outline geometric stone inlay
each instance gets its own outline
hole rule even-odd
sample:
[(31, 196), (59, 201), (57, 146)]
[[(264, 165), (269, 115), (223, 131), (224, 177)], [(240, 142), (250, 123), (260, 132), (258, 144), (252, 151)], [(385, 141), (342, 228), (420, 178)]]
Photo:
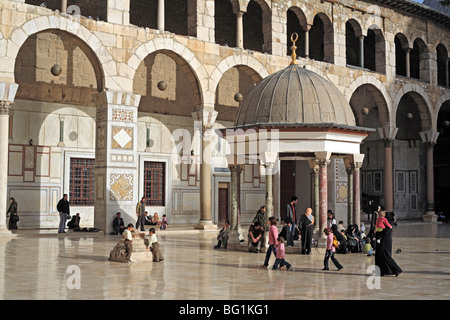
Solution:
[(115, 121), (133, 122), (133, 111), (126, 110), (120, 109), (113, 109), (112, 112), (112, 120)]
[(113, 135), (113, 143), (112, 147), (114, 148), (131, 149), (132, 147), (132, 143), (133, 129), (127, 128), (113, 128), (112, 137)]
[(110, 187), (110, 200), (119, 200), (129, 201), (133, 200), (133, 174), (111, 174)]

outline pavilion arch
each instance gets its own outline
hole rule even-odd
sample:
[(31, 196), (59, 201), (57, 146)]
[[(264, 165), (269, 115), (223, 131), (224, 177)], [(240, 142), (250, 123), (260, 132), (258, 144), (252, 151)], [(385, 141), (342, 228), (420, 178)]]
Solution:
[(74, 36), (86, 49), (90, 54), (91, 59), (98, 61), (97, 71), (101, 71), (102, 79), (102, 83), (99, 89), (109, 88), (115, 90), (120, 90), (120, 85), (114, 78), (118, 76), (118, 72), (115, 61), (100, 39), (93, 33), (77, 21), (76, 18), (50, 15), (52, 16), (41, 16), (27, 21), (13, 31), (10, 36), (7, 45), (11, 50), (11, 52), (17, 52), (12, 58), (15, 60), (10, 64), (11, 68), (11, 74), (14, 74), (13, 70), (19, 49), (23, 44), (31, 35), (48, 30), (56, 30), (63, 31)]
[[(346, 89), (344, 93), (345, 96), (349, 102), (355, 115), (355, 120), (357, 121), (357, 125), (362, 126), (363, 112), (364, 105), (352, 104), (352, 100), (357, 92), (357, 91), (361, 91), (362, 88), (367, 91), (366, 95), (366, 99), (372, 98), (374, 103), (378, 110), (379, 120), (379, 127), (390, 126), (392, 123), (392, 117), (390, 113), (392, 109), (391, 98), (383, 83), (375, 77), (360, 76), (351, 83)], [(368, 111), (370, 112), (370, 107)]]
[(214, 106), (214, 91), (207, 91), (208, 85), (208, 73), (203, 65), (189, 48), (177, 41), (170, 38), (157, 38), (142, 44), (134, 51), (127, 63), (127, 64), (131, 69), (129, 78), (134, 79), (137, 70), (142, 61), (149, 55), (157, 51), (164, 50), (167, 52), (172, 52), (184, 60), (194, 76), (198, 84), (200, 96), (200, 104)]

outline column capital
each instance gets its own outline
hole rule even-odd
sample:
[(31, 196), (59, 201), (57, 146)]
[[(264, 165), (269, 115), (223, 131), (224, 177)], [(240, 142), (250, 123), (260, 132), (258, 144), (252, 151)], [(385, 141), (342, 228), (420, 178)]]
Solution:
[(437, 143), (437, 139), (439, 135), (439, 132), (432, 130), (427, 130), (429, 131), (425, 131), (419, 132), (420, 135), (423, 143), (427, 144), (427, 147), (432, 148), (433, 148), (436, 143)]
[(104, 107), (108, 105), (121, 105), (137, 107), (139, 106), (141, 95), (123, 92), (113, 91), (104, 91), (94, 94), (93, 95), (94, 101), (97, 107)]
[(0, 101), (0, 115), (9, 115), (10, 113), (11, 105), (12, 103), (8, 101), (2, 101), (4, 100)]
[(348, 170), (350, 170), (352, 171), (356, 169), (359, 170), (362, 166), (365, 155), (363, 154), (353, 154), (345, 156), (344, 159), (344, 163), (348, 174)]
[(389, 141), (394, 141), (397, 133), (398, 133), (398, 129), (397, 127), (387, 126), (386, 127), (378, 128), (377, 129), (378, 132), (382, 140)]
[(315, 154), (316, 158), (315, 160), (321, 169), (322, 168), (327, 167), (330, 162), (331, 154), (331, 152), (316, 152)]
[(191, 114), (195, 121), (201, 122), (202, 128), (202, 130), (207, 130), (211, 129), (216, 120), (218, 113), (217, 111), (204, 109), (205, 110), (201, 110), (193, 112)]

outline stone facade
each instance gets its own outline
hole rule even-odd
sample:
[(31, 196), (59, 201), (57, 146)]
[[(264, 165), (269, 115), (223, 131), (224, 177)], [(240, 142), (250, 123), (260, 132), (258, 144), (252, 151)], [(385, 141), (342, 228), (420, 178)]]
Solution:
[[(394, 210), (399, 218), (418, 218), (426, 212), (426, 152), (418, 132), (438, 131), (438, 112), (450, 99), (448, 80), (448, 56), (438, 59), (438, 46), (450, 51), (449, 19), (439, 22), (405, 11), (400, 11), (376, 1), (329, 1), (201, 0), (165, 1), (165, 11), (154, 12), (163, 1), (142, 1), (132, 0), (98, 1), (94, 9), (89, 0), (77, 1), (81, 16), (59, 13), (59, 1), (47, 1), (48, 8), (38, 6), (41, 1), (7, 0), (0, 3), (0, 83), (15, 83), (19, 85), (9, 116), (7, 197), (14, 196), (19, 202), (22, 227), (57, 227), (56, 203), (63, 193), (69, 193), (71, 183), (69, 162), (71, 158), (90, 158), (96, 160), (96, 218), (93, 205), (74, 207), (72, 212), (81, 212), (82, 224), (91, 225), (100, 220), (99, 228), (107, 228), (116, 211), (124, 211), (127, 222), (135, 222), (134, 206), (144, 193), (144, 162), (153, 161), (165, 164), (164, 187), (165, 206), (149, 206), (149, 210), (168, 215), (170, 223), (194, 224), (199, 220), (201, 171), (198, 159), (202, 151), (201, 130), (196, 130), (192, 113), (204, 110), (219, 111), (213, 129), (231, 126), (239, 106), (233, 97), (238, 92), (245, 95), (258, 81), (289, 65), (290, 31), (302, 33), (298, 63), (331, 80), (351, 103), (358, 125), (376, 128), (399, 127), (399, 137), (409, 137), (404, 128), (415, 128), (414, 138), (394, 139)], [(375, 132), (360, 149), (366, 155), (362, 172), (362, 192), (383, 204), (383, 181), (376, 180), (384, 174), (383, 138)], [(264, 200), (265, 179), (257, 165), (244, 165), (240, 199), (243, 223), (249, 221)], [(218, 185), (230, 184), (224, 153), (224, 143), (214, 136), (215, 146), (212, 156), (223, 161), (211, 168), (210, 177), (212, 186), (211, 219), (217, 224), (219, 205)], [(347, 214), (344, 202), (345, 176), (342, 162), (334, 160), (328, 168), (333, 187), (328, 206), (344, 221)], [(184, 128), (192, 139), (189, 153), (193, 161), (189, 164), (177, 162), (176, 142), (172, 136)], [(280, 206), (280, 181), (274, 178), (276, 212)], [(49, 70), (55, 64), (62, 66), (62, 74), (54, 77)], [(401, 67), (409, 64), (409, 77), (398, 75)], [(121, 95), (121, 100), (110, 104), (105, 97)], [(401, 49), (411, 55), (407, 63), (400, 53)], [(158, 89), (159, 81), (167, 82), (167, 90)], [(350, 45), (357, 60), (348, 60)], [(415, 121), (413, 127), (406, 122), (410, 113)], [(133, 191), (122, 192), (126, 182)], [(355, 46), (363, 41), (365, 50)]]

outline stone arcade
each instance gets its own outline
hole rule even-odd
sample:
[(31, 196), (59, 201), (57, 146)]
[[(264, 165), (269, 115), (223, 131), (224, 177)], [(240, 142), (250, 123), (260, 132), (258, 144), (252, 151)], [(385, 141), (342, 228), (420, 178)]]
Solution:
[[(435, 219), (435, 212), (448, 208), (446, 197), (450, 170), (447, 154), (450, 118), (449, 58), (450, 34), (450, 17), (432, 8), (407, 0), (352, 1), (348, 0), (303, 1), (233, 0), (170, 0), (170, 6), (163, 0), (78, 1), (75, 8), (70, 1), (48, 0), (45, 7), (35, 0), (4, 0), (0, 5), (0, 207), (7, 208), (9, 197), (15, 197), (19, 204), (20, 228), (57, 228), (56, 202), (67, 192), (74, 212), (80, 212), (82, 226), (92, 226), (110, 232), (112, 219), (119, 210), (126, 222), (135, 222), (135, 204), (145, 195), (150, 213), (167, 214), (170, 224), (192, 225), (199, 229), (212, 229), (232, 216), (236, 226), (249, 222), (266, 199), (280, 219), (280, 209), (294, 193), (300, 197), (300, 211), (313, 206), (322, 224), (324, 208), (333, 209), (338, 220), (358, 222), (370, 208), (370, 203), (378, 203), (395, 212), (398, 219)], [(323, 98), (329, 89), (336, 93), (327, 106), (320, 104), (320, 112), (307, 119), (295, 120), (290, 116), (281, 121), (277, 113), (262, 121), (250, 113), (249, 92), (268, 86), (267, 79), (286, 79), (282, 69), (297, 76), (292, 84), (312, 83), (301, 90), (312, 105)], [(279, 130), (280, 152), (276, 159), (270, 150), (259, 158), (236, 165), (226, 154), (231, 146), (215, 130), (233, 128), (253, 128), (255, 132)], [(191, 139), (180, 155), (173, 133), (182, 128)], [(298, 65), (289, 66), (292, 42), (290, 35), (298, 32)], [(7, 234), (5, 215), (0, 215), (0, 232)], [(274, 100), (259, 115), (277, 108), (278, 102)], [(320, 82), (324, 93), (308, 91)], [(59, 65), (61, 73), (55, 77), (50, 70)], [(300, 142), (293, 148), (287, 140), (292, 137)], [(334, 108), (335, 102), (346, 106), (341, 112)], [(318, 185), (328, 185), (326, 195)], [(277, 172), (269, 175), (272, 163)], [(163, 80), (168, 87), (157, 86)]]

